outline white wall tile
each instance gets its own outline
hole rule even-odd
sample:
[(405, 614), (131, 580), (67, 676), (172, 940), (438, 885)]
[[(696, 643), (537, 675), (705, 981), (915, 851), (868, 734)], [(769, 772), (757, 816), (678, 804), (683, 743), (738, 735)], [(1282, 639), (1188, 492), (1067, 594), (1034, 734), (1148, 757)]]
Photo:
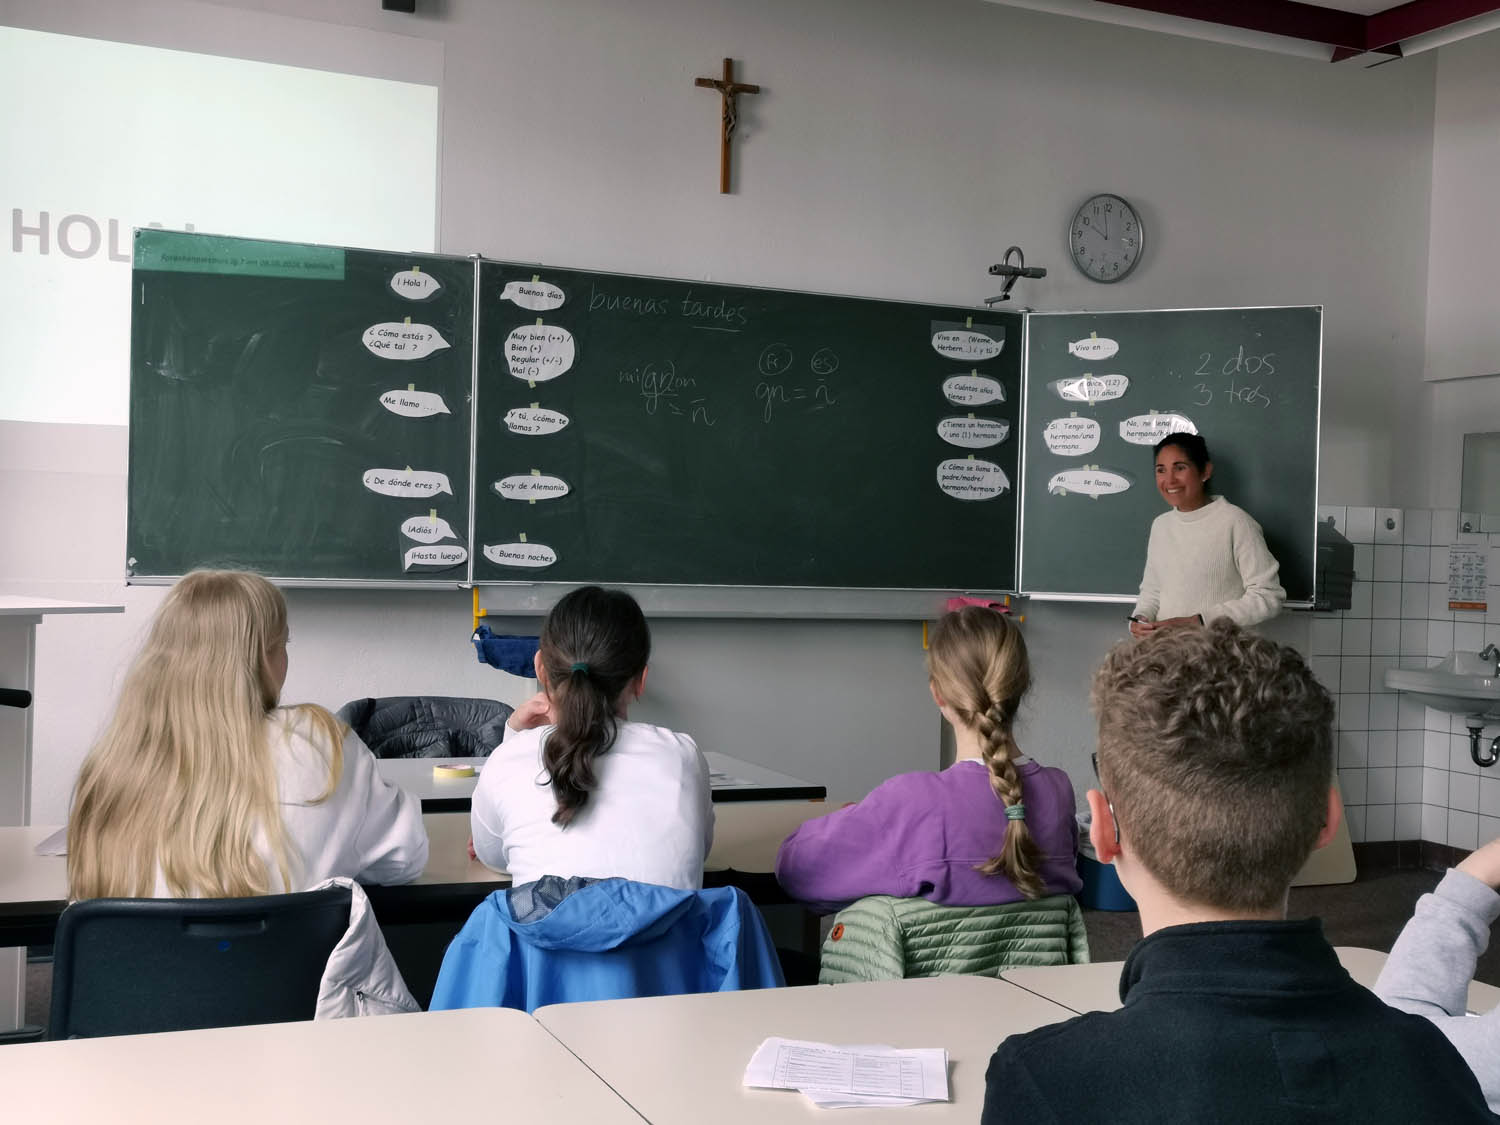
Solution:
[(1449, 773), (1449, 792), (1447, 804), (1450, 809), (1477, 813), (1479, 797), (1479, 777), (1465, 773)]
[(1448, 607), (1448, 588), (1445, 580), (1441, 582), (1429, 582), (1428, 587), (1428, 604), (1426, 616), (1431, 620), (1443, 620), (1450, 621), (1454, 618), (1452, 612)]
[(1362, 732), (1368, 730), (1368, 715), (1369, 697), (1367, 693), (1341, 693), (1338, 697), (1338, 729), (1342, 731), (1355, 731)]
[(1403, 542), (1409, 544), (1427, 544), (1431, 542), (1432, 521), (1433, 513), (1428, 509), (1407, 509), (1404, 513), (1404, 525)]
[(1365, 841), (1389, 841), (1394, 839), (1394, 804), (1372, 804), (1365, 807)]
[(1395, 767), (1397, 763), (1397, 732), (1390, 730), (1369, 731), (1368, 759), (1370, 767)]
[(1395, 820), (1395, 840), (1417, 840), (1422, 838), (1422, 807), (1421, 803), (1403, 802), (1397, 804)]
[(1421, 791), (1423, 803), (1441, 806), (1446, 809), (1449, 798), (1449, 783), (1447, 770), (1424, 767), (1422, 771), (1422, 786)]
[(1366, 842), (1365, 829), (1364, 806), (1344, 805), (1344, 819), (1349, 831), (1351, 842), (1358, 843)]
[(1375, 582), (1372, 587), (1372, 617), (1379, 618), (1399, 619), (1401, 615), (1401, 603), (1402, 585), (1397, 582)]
[(1403, 580), (1403, 548), (1397, 543), (1382, 543), (1374, 547), (1373, 579), (1378, 582), (1399, 582)]
[(1346, 656), (1341, 658), (1340, 671), (1340, 693), (1368, 693), (1371, 660), (1368, 656), (1362, 657)]
[[(1321, 523), (1332, 520), (1335, 528), (1340, 534), (1344, 534), (1347, 520), (1346, 507), (1341, 505), (1333, 506), (1319, 505), (1316, 510), (1316, 519)], [(1430, 512), (1428, 524), (1430, 533)]]
[(1427, 731), (1422, 733), (1424, 739), (1422, 764), (1426, 767), (1447, 770), (1450, 763), (1450, 736), (1445, 732)]
[(1485, 627), (1482, 623), (1477, 623), (1470, 621), (1456, 622), (1454, 629), (1453, 648), (1457, 651), (1477, 652), (1484, 647)]
[(1451, 717), (1448, 712), (1428, 707), (1424, 711), (1424, 728), (1431, 731), (1451, 732)]
[(1399, 668), (1399, 659), (1387, 656), (1371, 657), (1371, 668), (1369, 686), (1372, 695), (1390, 692), (1392, 690), (1386, 685), (1385, 675), (1388, 670)]
[[(1394, 768), (1372, 768), (1367, 771), (1366, 803), (1371, 804), (1394, 804), (1396, 797), (1396, 772)], [(1477, 812), (1477, 794), (1475, 809)]]
[[(1427, 638), (1427, 621), (1424, 614), (1420, 617), (1403, 619), (1401, 623), (1401, 632), (1400, 655), (1404, 657), (1413, 656), (1426, 656)], [(1425, 603), (1425, 588), (1423, 588), (1423, 599)]]
[(1316, 614), (1310, 618), (1308, 656), (1338, 655), (1341, 651), (1342, 621), (1341, 617)]
[(1449, 767), (1450, 771), (1479, 777), (1482, 767), (1474, 763), (1467, 734), (1463, 735), (1450, 735), (1450, 744)]
[(1500, 818), (1480, 814), (1478, 830), (1478, 844), (1482, 845), (1492, 840), (1500, 837)]
[(1374, 542), (1378, 544), (1401, 544), (1404, 535), (1401, 509), (1379, 508), (1376, 512), (1374, 531)]
[(1437, 657), (1446, 657), (1454, 648), (1454, 627), (1452, 621), (1430, 620), (1428, 624), (1428, 640), (1427, 655)]
[(1374, 538), (1375, 511), (1373, 507), (1352, 507), (1347, 508), (1347, 527), (1344, 534), (1352, 543), (1365, 544), (1372, 543)]
[(1396, 798), (1398, 803), (1420, 803), (1422, 795), (1423, 772), (1421, 768), (1402, 766), (1397, 768), (1397, 785)]
[(1309, 657), (1308, 661), (1309, 667), (1316, 679), (1327, 689), (1331, 692), (1337, 692), (1339, 687), (1341, 675), (1341, 660), (1337, 655), (1323, 656), (1314, 656)]
[(1424, 730), (1427, 707), (1411, 699), (1409, 695), (1401, 694), (1398, 698), (1398, 730)]
[(1372, 624), (1370, 619), (1346, 617), (1342, 622), (1341, 639), (1341, 655), (1347, 657), (1352, 656), (1369, 657), (1370, 651)]
[[(1372, 694), (1370, 699), (1369, 720), (1368, 726), (1371, 731), (1393, 732), (1397, 730), (1397, 716), (1398, 696), (1393, 693)], [(1394, 736), (1390, 741), (1394, 749), (1395, 741)]]
[(1397, 656), (1400, 651), (1400, 640), (1401, 622), (1397, 619), (1376, 618), (1371, 624), (1370, 652), (1372, 656)]
[(1434, 546), (1429, 548), (1429, 567), (1428, 582), (1447, 582), (1449, 570), (1449, 550), (1447, 546)]
[(1345, 805), (1363, 805), (1366, 799), (1367, 779), (1368, 770), (1361, 768), (1340, 768), (1338, 771), (1340, 791)]
[(1351, 602), (1350, 607), (1345, 613), (1345, 617), (1366, 618), (1371, 617), (1373, 586), (1373, 582), (1356, 579), (1351, 587)]
[(1356, 579), (1366, 581), (1374, 580), (1373, 568), (1374, 552), (1373, 546), (1366, 543), (1356, 543), (1353, 549), (1353, 560)]
[(1408, 622), (1427, 619), (1428, 599), (1427, 582), (1403, 582), (1402, 589), (1401, 616), (1404, 622)]
[(1485, 611), (1460, 610), (1462, 611), (1454, 611), (1453, 616), (1455, 624), (1485, 624)]
[(1430, 547), (1417, 545), (1403, 547), (1402, 582), (1429, 582), (1430, 563), (1429, 558)]
[(1478, 816), (1471, 812), (1451, 810), (1448, 816), (1448, 832), (1446, 841), (1450, 846), (1472, 850), (1477, 847)]
[(1500, 817), (1500, 777), (1486, 775), (1479, 778), (1480, 792), (1479, 811), (1484, 815)]
[(1338, 736), (1338, 766), (1342, 769), (1348, 767), (1366, 767), (1368, 763), (1368, 733), (1364, 731), (1339, 731)]
[(1422, 807), (1421, 830), (1420, 839), (1438, 843), (1447, 843), (1447, 833), (1448, 811), (1446, 807), (1432, 804), (1424, 800)]
[(1433, 511), (1431, 527), (1431, 543), (1437, 545), (1446, 545), (1452, 543), (1456, 535), (1458, 515), (1457, 510), (1442, 509)]
[(1415, 730), (1398, 731), (1397, 740), (1397, 767), (1420, 767), (1424, 763), (1423, 742), (1426, 732)]

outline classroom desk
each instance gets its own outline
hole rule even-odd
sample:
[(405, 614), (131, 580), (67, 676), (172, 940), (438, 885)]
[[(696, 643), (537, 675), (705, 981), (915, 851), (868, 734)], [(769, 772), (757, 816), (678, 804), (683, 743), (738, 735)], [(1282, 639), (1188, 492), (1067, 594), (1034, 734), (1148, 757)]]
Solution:
[[(750, 801), (818, 800), (826, 799), (826, 788), (755, 764), (714, 752), (705, 752), (711, 771), (712, 799), (715, 804)], [(477, 778), (434, 778), (431, 767), (438, 762), (471, 764), (481, 770), (485, 759), (415, 758), (378, 759), (377, 768), (385, 780), (418, 797), (424, 813), (449, 812), (468, 812)]]
[[(1003, 979), (1078, 1013), (1114, 1011), (1121, 1007), (1118, 987), (1124, 962), (1114, 961), (1077, 965), (1009, 969), (1001, 973)], [(1340, 962), (1354, 980), (1368, 988), (1372, 988), (1388, 955), (1376, 950), (1357, 947), (1334, 947)], [(1500, 1004), (1500, 989), (1474, 980), (1469, 987), (1468, 1010), (1481, 1014)]]
[(333, 1122), (506, 1121), (641, 1125), (639, 1117), (580, 1061), (523, 1011), (486, 1008), (357, 1019), (300, 1022), (18, 1045), (0, 1049), (0, 1093), (10, 1121), (126, 1125), (209, 1120), (227, 1125), (326, 1125)]
[[(1009, 1035), (1070, 1018), (1070, 1011), (1026, 991), (993, 978), (943, 977), (552, 1005), (536, 1009), (535, 1018), (652, 1125), (693, 1125), (822, 1120), (830, 1111), (837, 1120), (906, 1122), (977, 1121), (984, 1098), (986, 1066), (999, 1043)], [(950, 1102), (899, 1108), (820, 1111), (796, 1091), (748, 1089), (742, 1085), (745, 1067), (761, 1040), (772, 1035), (843, 1044), (886, 1044), (898, 1047), (944, 1047), (949, 1053)]]

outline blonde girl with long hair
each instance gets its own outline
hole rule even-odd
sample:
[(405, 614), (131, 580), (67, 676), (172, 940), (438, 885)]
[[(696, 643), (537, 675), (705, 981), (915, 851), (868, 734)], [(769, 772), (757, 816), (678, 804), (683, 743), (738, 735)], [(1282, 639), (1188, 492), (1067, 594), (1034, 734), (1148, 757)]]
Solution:
[(69, 897), (238, 897), (303, 889), (335, 875), (380, 883), (402, 883), (418, 876), (427, 862), (428, 843), (416, 799), (382, 781), (370, 751), (328, 711), (315, 705), (279, 706), (287, 669), (287, 614), (283, 595), (265, 579), (249, 572), (205, 570), (187, 574), (170, 591), (152, 622), (144, 646), (126, 675), (114, 714), (88, 755), (76, 784), (68, 830)]
[(1080, 890), (1075, 862), (1076, 836), (1074, 791), (1065, 771), (1024, 758), (1013, 733), (1017, 710), (1031, 683), (1026, 646), (1016, 622), (996, 610), (972, 605), (942, 617), (931, 634), (927, 665), (932, 698), (955, 732), (956, 760), (948, 769), (901, 774), (881, 784), (862, 801), (802, 825), (781, 845), (775, 874), (790, 897), (832, 909), (870, 894), (924, 898), (942, 905), (984, 906)]

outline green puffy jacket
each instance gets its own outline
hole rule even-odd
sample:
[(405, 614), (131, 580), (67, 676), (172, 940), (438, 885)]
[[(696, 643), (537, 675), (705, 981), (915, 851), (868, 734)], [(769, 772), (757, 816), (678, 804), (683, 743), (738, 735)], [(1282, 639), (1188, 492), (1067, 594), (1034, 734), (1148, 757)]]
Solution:
[(925, 899), (870, 896), (857, 901), (837, 914), (821, 952), (820, 984), (954, 974), (997, 976), (1005, 968), (1085, 963), (1090, 959), (1081, 908), (1071, 895), (1057, 895), (996, 906), (966, 907), (937, 905)]

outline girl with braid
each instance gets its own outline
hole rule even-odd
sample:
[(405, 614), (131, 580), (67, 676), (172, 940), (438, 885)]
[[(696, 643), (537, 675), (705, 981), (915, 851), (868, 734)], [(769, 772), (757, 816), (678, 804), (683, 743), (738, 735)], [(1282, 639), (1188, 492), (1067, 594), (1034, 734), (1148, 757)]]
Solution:
[(802, 825), (781, 845), (776, 866), (777, 879), (791, 897), (832, 910), (866, 895), (919, 896), (942, 905), (981, 906), (1079, 891), (1081, 884), (1075, 867), (1076, 831), (1073, 787), (1064, 771), (1024, 758), (1012, 734), (1016, 711), (1031, 682), (1027, 652), (1019, 629), (1007, 615), (973, 605), (942, 617), (931, 637), (927, 667), (933, 699), (954, 730), (957, 760), (944, 771), (902, 774), (881, 784), (863, 801)]
[(472, 849), (480, 862), (508, 871), (517, 886), (546, 876), (621, 878), (686, 890), (701, 889), (704, 860), (712, 842), (713, 822), (708, 765), (691, 736), (627, 719), (627, 709), (644, 691), (650, 647), (650, 632), (639, 606), (628, 593), (591, 586), (569, 592), (552, 608), (543, 625), (535, 666), (541, 691), (510, 715), (502, 743), (487, 759), (471, 804)]

